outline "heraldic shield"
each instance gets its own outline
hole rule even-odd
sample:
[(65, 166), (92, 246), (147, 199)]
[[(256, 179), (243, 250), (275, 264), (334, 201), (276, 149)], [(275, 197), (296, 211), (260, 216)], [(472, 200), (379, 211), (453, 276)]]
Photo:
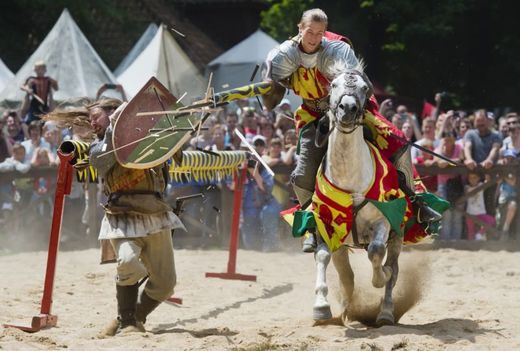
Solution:
[[(117, 161), (124, 167), (138, 169), (152, 168), (172, 158), (200, 127), (206, 117), (201, 113), (172, 113), (171, 111), (183, 107), (174, 96), (153, 76), (128, 103), (123, 109), (114, 126), (113, 137), (113, 144)], [(170, 113), (161, 113), (161, 111), (170, 111)]]

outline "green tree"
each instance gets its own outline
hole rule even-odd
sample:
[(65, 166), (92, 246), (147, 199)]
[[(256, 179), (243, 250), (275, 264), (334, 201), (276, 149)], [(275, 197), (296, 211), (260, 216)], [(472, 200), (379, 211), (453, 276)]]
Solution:
[(269, 9), (261, 13), (261, 26), (266, 32), (279, 41), (283, 41), (293, 36), (297, 33), (297, 25), (303, 12), (304, 11), (312, 7), (314, 0), (269, 0), (272, 4)]
[(273, 2), (271, 8), (263, 13), (262, 25), (274, 37), (281, 40), (294, 33), (293, 29), (302, 11), (311, 7), (321, 7), (329, 16), (329, 30), (347, 36), (353, 41), (355, 52), (366, 60), (368, 74), (372, 80), (392, 89), (396, 94), (416, 98), (419, 102), (424, 98), (432, 100), (435, 92), (448, 91), (452, 107), (471, 108), (505, 106), (520, 108), (520, 101), (515, 97), (520, 88), (520, 66), (517, 62), (520, 55), (519, 31), (515, 26), (517, 14), (513, 10), (517, 4), (512, 0), (491, 1), (485, 0), (438, 0), (434, 2), (410, 0), (367, 0), (345, 1), (316, 0), (311, 3), (284, 1)]

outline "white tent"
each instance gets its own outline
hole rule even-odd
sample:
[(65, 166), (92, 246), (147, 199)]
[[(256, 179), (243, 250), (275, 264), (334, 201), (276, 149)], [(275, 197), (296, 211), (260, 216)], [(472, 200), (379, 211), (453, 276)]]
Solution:
[(116, 79), (96, 52), (70, 15), (69, 11), (65, 9), (54, 26), (36, 50), (25, 63), (0, 94), (0, 101), (22, 101), (26, 93), (20, 90), (20, 86), (24, 84), (27, 78), (35, 74), (33, 70), (35, 62), (42, 60), (47, 64), (47, 75), (58, 81), (59, 90), (54, 93), (54, 100), (63, 100), (71, 98), (84, 97), (94, 98), (99, 87), (105, 83), (116, 84)]
[[(228, 88), (232, 88), (244, 85), (249, 84), (251, 76), (257, 64), (262, 65), (266, 58), (269, 51), (279, 45), (279, 43), (261, 30), (259, 29), (242, 41), (210, 62), (205, 70), (208, 77), (211, 71), (213, 74), (213, 85), (216, 91), (219, 91)], [(258, 70), (254, 82), (261, 82), (261, 72)]]
[(145, 31), (134, 45), (130, 51), (121, 62), (117, 68), (113, 72), (115, 76), (119, 75), (127, 69), (148, 45), (154, 37), (157, 32), (159, 27), (154, 23), (150, 23), (150, 24)]
[(14, 75), (4, 63), (0, 58), (0, 92), (2, 92), (2, 91), (10, 79), (12, 79)]
[[(259, 29), (242, 41), (210, 62), (206, 69), (206, 76), (208, 77), (210, 73), (213, 73), (212, 84), (216, 92), (249, 84), (256, 65), (258, 64), (261, 68), (270, 50), (279, 45), (277, 41), (261, 30)], [(290, 100), (293, 110), (301, 103), (301, 99), (292, 93), (286, 97)], [(262, 80), (262, 73), (260, 68), (255, 76), (253, 82), (258, 82)]]
[(126, 70), (116, 77), (127, 93), (131, 96), (135, 95), (148, 80), (153, 76), (155, 77), (178, 98), (182, 96), (185, 92), (188, 94), (183, 102), (190, 102), (194, 98), (200, 98), (205, 92), (206, 86), (203, 78), (196, 67), (172, 36), (172, 35), (162, 24), (154, 37), (148, 45)]

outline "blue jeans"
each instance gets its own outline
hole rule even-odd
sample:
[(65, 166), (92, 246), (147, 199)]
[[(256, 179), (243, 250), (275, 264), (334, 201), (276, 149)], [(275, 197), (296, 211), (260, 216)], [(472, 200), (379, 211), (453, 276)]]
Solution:
[(260, 250), (262, 241), (262, 223), (259, 215), (255, 216), (245, 215), (244, 214), (240, 232), (243, 246), (244, 249), (249, 250)]
[(281, 206), (274, 198), (270, 198), (272, 199), (262, 208), (260, 215), (262, 226), (262, 251), (272, 251), (277, 249), (279, 238), (279, 226)]
[[(463, 216), (462, 212), (457, 211), (454, 209), (463, 210), (464, 208), (464, 204), (457, 205), (453, 204), (451, 208), (443, 213), (442, 226), (440, 232), (440, 239), (445, 240), (460, 240), (462, 236), (463, 226)], [(447, 198), (447, 194), (446, 183), (442, 184), (438, 184), (438, 192), (441, 197), (445, 199)]]

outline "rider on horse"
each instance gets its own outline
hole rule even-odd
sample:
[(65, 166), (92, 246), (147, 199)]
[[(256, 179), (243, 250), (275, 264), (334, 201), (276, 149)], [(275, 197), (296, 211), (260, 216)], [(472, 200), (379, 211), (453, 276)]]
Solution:
[[(327, 16), (321, 9), (312, 9), (304, 12), (298, 25), (299, 35), (286, 41), (269, 53), (267, 59), (267, 78), (276, 83), (272, 93), (263, 98), (267, 108), (273, 108), (282, 99), (286, 88), (292, 89), (304, 102), (295, 112), (296, 129), (299, 135), (299, 156), (298, 163), (291, 177), (294, 191), (302, 208), (306, 208), (310, 204), (315, 185), (315, 178), (317, 171), (326, 152), (326, 147), (317, 146), (316, 141), (328, 132), (328, 119), (325, 114), (329, 108), (329, 85), (332, 80), (337, 62), (354, 69), (359, 63), (348, 39), (342, 36), (326, 31), (328, 21)], [(376, 99), (372, 96), (366, 107), (369, 112), (365, 115), (364, 123), (368, 132), (368, 137), (394, 165), (399, 172), (399, 186), (411, 200), (419, 223), (429, 224), (441, 220), (440, 214), (415, 197), (414, 175), (409, 146), (400, 130), (379, 114)], [(314, 235), (310, 235), (304, 242), (303, 252), (314, 252), (316, 240)]]

